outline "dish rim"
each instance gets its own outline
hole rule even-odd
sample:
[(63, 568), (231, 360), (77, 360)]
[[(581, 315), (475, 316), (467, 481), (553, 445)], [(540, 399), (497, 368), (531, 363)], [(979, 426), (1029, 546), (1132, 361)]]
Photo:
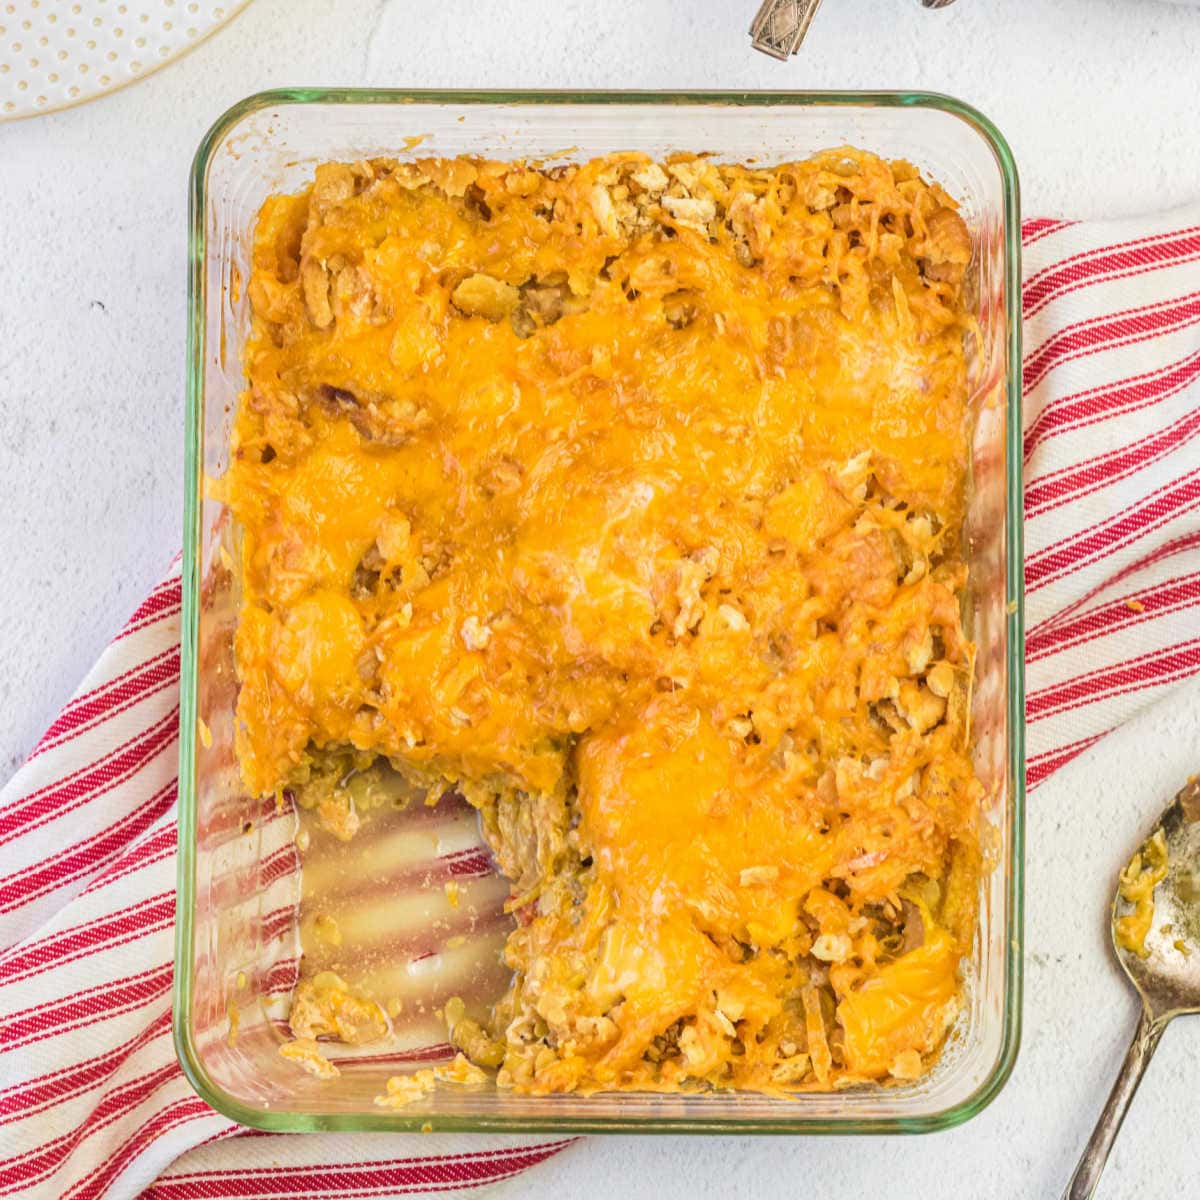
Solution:
[[(921, 91), (826, 91), (458, 90), (296, 87), (266, 90), (249, 95), (226, 110), (202, 137), (191, 165), (189, 183), (183, 558), (182, 569), (178, 855), (172, 1008), (173, 1041), (183, 1073), (200, 1097), (217, 1111), (243, 1125), (271, 1132), (362, 1131), (414, 1132), (431, 1126), (439, 1132), (782, 1134), (858, 1135), (938, 1132), (961, 1124), (986, 1108), (1005, 1085), (1015, 1064), (1021, 1038), (1025, 772), (1024, 685), (1024, 608), (1021, 407), (1020, 214), (1018, 174), (1010, 147), (993, 122), (973, 106), (945, 94)], [(742, 107), (929, 107), (959, 118), (986, 142), (996, 159), (1002, 186), (1007, 370), (1003, 381), (1006, 410), (1006, 715), (1007, 815), (1012, 827), (1008, 858), (994, 869), (1005, 869), (1007, 923), (1001, 1048), (987, 1077), (966, 1099), (939, 1111), (912, 1117), (737, 1118), (588, 1116), (523, 1117), (499, 1114), (467, 1117), (396, 1111), (303, 1113), (251, 1107), (225, 1092), (207, 1073), (193, 1037), (191, 1015), (195, 882), (197, 704), (204, 378), (208, 167), (223, 139), (243, 118), (264, 108), (314, 103), (348, 105), (452, 104), (459, 105), (726, 105)]]

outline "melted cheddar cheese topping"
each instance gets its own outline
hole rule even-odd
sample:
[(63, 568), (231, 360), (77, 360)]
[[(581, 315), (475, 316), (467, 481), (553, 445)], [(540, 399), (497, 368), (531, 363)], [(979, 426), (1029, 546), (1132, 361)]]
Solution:
[(1132, 906), (1132, 910), (1117, 918), (1115, 925), (1116, 944), (1144, 959), (1150, 956), (1145, 941), (1153, 925), (1154, 913), (1154, 890), (1168, 874), (1168, 854), (1164, 831), (1160, 828), (1137, 850), (1120, 875), (1118, 889), (1120, 898)]
[(347, 769), (394, 770), (438, 794), (453, 786), (478, 806), (520, 919), (506, 949), (514, 980), (486, 1029), (462, 1023), (456, 1043), (523, 1091), (740, 1087), (779, 1092), (919, 1076), (935, 1057), (958, 1006), (960, 963), (974, 935), (980, 785), (971, 766), (968, 712), (973, 650), (959, 620), (966, 575), (959, 553), (967, 447), (964, 279), (972, 250), (953, 200), (906, 165), (845, 149), (769, 169), (620, 154), (569, 167), (459, 159), (322, 165), (307, 192), (267, 200), (257, 226), (249, 291), (253, 315), (230, 469), (214, 487), (240, 523), (239, 761), (254, 793), (318, 786), (334, 812)]

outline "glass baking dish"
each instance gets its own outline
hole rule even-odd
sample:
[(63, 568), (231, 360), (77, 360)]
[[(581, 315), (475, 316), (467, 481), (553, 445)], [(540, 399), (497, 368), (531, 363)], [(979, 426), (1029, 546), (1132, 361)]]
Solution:
[[(1023, 674), (1018, 183), (1010, 150), (988, 119), (955, 99), (919, 93), (457, 93), (304, 89), (252, 95), (221, 117), (199, 146), (191, 175), (188, 371), (178, 894), (174, 1003), (175, 1039), (183, 1069), (206, 1102), (245, 1125), (284, 1132), (322, 1129), (838, 1133), (919, 1132), (950, 1127), (982, 1110), (1010, 1074), (1019, 1041), (1022, 942)], [(977, 768), (988, 789), (985, 816), (992, 866), (981, 882), (980, 922), (963, 1013), (936, 1068), (917, 1083), (780, 1099), (751, 1094), (526, 1096), (495, 1090), (443, 1087), (398, 1110), (375, 1106), (389, 1075), (450, 1055), (429, 1023), (457, 953), (444, 944), (409, 961), (406, 987), (427, 1002), (405, 1006), (386, 1052), (342, 1056), (337, 1080), (317, 1081), (278, 1054), (298, 957), (301, 890), (291, 808), (248, 797), (241, 788), (232, 748), (235, 695), (231, 645), (236, 609), (228, 515), (204, 493), (203, 480), (225, 470), (233, 411), (244, 382), (238, 356), (248, 321), (246, 286), (254, 216), (268, 193), (302, 189), (319, 161), (462, 154), (571, 160), (629, 148), (660, 156), (675, 150), (707, 151), (724, 160), (784, 161), (847, 143), (914, 163), (959, 199), (973, 238), (979, 337), (972, 367), (972, 490), (965, 543), (972, 580), (968, 615), (979, 650), (973, 705)], [(426, 870), (430, 904), (406, 912), (408, 922), (433, 921), (445, 871), (459, 875), (494, 912), (499, 892), (470, 813), (451, 807), (437, 814), (440, 857), (399, 817), (392, 842), (403, 858), (389, 867)]]

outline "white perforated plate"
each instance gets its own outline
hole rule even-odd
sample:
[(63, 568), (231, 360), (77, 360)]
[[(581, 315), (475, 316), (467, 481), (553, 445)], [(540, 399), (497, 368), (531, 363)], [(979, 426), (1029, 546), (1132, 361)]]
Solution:
[(185, 52), (247, 5), (247, 0), (0, 0), (0, 120), (22, 117), (83, 102), (144, 76)]

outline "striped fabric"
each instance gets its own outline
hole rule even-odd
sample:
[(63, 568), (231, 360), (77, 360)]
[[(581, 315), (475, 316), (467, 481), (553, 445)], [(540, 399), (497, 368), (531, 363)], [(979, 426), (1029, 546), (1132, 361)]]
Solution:
[[(73, 1199), (106, 1196), (164, 1199), (444, 1195), (507, 1178), (561, 1150), (565, 1139), (358, 1135), (280, 1137), (249, 1134), (207, 1108), (192, 1092), (175, 1063), (170, 1034), (179, 651), (180, 579), (175, 571), (146, 600), (0, 796), (0, 1194)], [(1036, 220), (1025, 225), (1025, 412), (1029, 783), (1035, 786), (1200, 665), (1200, 209), (1105, 225)]]
[(1200, 209), (1191, 208), (1133, 221), (1079, 224), (1061, 221), (1031, 221), (1024, 226), (1024, 445), (1026, 480), (1027, 778), (1031, 789), (1176, 683), (1200, 669)]

